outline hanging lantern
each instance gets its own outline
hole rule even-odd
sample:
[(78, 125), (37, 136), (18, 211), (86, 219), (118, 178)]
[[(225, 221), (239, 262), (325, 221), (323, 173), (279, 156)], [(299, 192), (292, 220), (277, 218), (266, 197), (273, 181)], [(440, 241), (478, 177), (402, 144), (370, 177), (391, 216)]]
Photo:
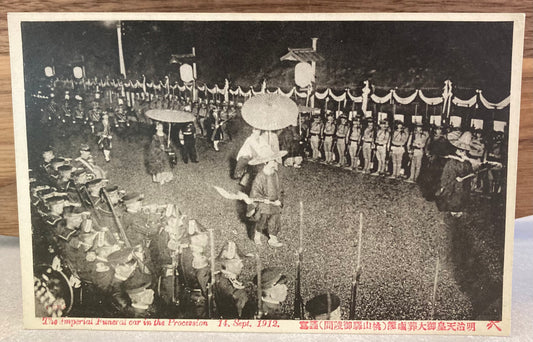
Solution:
[(83, 78), (83, 69), (81, 67), (77, 66), (73, 68), (73, 74), (76, 79), (80, 79)]
[(44, 68), (44, 72), (46, 77), (50, 77), (54, 76), (54, 71), (53, 67), (49, 66), (47, 66)]
[(295, 82), (299, 87), (304, 88), (310, 85), (314, 79), (314, 76), (312, 67), (309, 63), (301, 62), (302, 63), (298, 63), (295, 67)]
[(193, 69), (191, 65), (187, 64), (184, 64), (180, 66), (180, 76), (181, 80), (185, 83), (189, 83), (193, 81), (194, 79), (193, 73)]

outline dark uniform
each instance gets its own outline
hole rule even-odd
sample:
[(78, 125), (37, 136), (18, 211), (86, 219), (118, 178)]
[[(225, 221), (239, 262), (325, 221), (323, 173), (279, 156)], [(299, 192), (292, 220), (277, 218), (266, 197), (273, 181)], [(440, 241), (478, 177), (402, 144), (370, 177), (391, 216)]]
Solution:
[(194, 163), (198, 162), (196, 147), (196, 130), (194, 124), (191, 122), (186, 125), (182, 132), (184, 144), (182, 150), (182, 156), (184, 163), (188, 163), (189, 159)]

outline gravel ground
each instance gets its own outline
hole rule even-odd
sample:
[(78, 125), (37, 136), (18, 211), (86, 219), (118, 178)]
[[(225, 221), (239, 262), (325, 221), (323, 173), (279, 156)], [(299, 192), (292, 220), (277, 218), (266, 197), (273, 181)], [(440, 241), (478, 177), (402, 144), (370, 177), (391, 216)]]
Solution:
[[(298, 243), (299, 201), (304, 205), (304, 259), (302, 267), (302, 295), (305, 301), (319, 293), (328, 290), (340, 295), (343, 315), (346, 320), (349, 309), (351, 279), (356, 264), (358, 215), (363, 212), (362, 250), (361, 255), (362, 274), (358, 292), (356, 318), (368, 320), (381, 319), (409, 320), (430, 319), (433, 283), (437, 255), (441, 259), (434, 319), (463, 320), (487, 316), (495, 319), (501, 310), (501, 280), (503, 260), (502, 218), (496, 214), (497, 203), (459, 220), (452, 220), (440, 213), (434, 204), (423, 199), (418, 186), (399, 181), (374, 177), (315, 163), (306, 163), (302, 169), (280, 167), (280, 178), (286, 194), (282, 220), (283, 227), (279, 237), (286, 247), (274, 249), (264, 244), (258, 248), (263, 266), (280, 266), (289, 278), (289, 294), (285, 311), (292, 312)], [(239, 190), (238, 182), (229, 178), (233, 159), (250, 130), (237, 121), (239, 132), (232, 141), (222, 144), (221, 152), (216, 152), (202, 139), (198, 139), (199, 164), (184, 164), (180, 160), (174, 171), (176, 180), (162, 187), (153, 183), (145, 168), (144, 154), (153, 133), (153, 128), (130, 129), (126, 134), (116, 134), (113, 140), (112, 161), (106, 164), (96, 145), (96, 138), (87, 135), (89, 129), (54, 129), (50, 133), (37, 127), (42, 134), (29, 134), (30, 162), (45, 143), (50, 143), (59, 155), (76, 157), (80, 142), (90, 142), (97, 163), (105, 168), (111, 181), (127, 191), (138, 191), (145, 194), (146, 203), (176, 203), (184, 213), (199, 220), (204, 226), (214, 227), (217, 253), (226, 240), (234, 240), (244, 252), (254, 252), (256, 247), (246, 234), (246, 227), (239, 215), (242, 210), (241, 204), (221, 198), (211, 185), (217, 185), (231, 191)], [(252, 279), (255, 268), (255, 260), (246, 260), (242, 278), (246, 281)], [(487, 281), (492, 285), (479, 292), (479, 286)]]

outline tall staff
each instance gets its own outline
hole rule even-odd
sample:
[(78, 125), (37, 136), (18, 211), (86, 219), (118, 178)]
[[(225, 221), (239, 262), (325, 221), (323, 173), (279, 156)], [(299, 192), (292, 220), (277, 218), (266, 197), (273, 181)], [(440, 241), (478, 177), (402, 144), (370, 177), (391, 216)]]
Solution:
[(303, 248), (303, 203), (304, 202), (300, 201), (300, 214), (299, 237), (299, 243), (297, 263), (297, 271), (295, 287), (294, 315), (294, 318), (299, 320), (303, 319), (304, 311), (304, 307), (303, 300), (301, 294), (301, 268)]
[(359, 228), (358, 234), (357, 261), (355, 273), (352, 279), (351, 300), (350, 304), (350, 308), (349, 319), (354, 321), (355, 317), (357, 294), (357, 289), (361, 273), (360, 261), (361, 253), (362, 234), (363, 222), (363, 215), (364, 214), (360, 213)]
[(210, 245), (210, 272), (211, 277), (210, 282), (208, 288), (208, 317), (213, 318), (212, 313), (213, 315), (213, 289), (215, 282), (215, 254), (214, 237), (214, 233), (213, 228), (208, 229), (209, 233)]

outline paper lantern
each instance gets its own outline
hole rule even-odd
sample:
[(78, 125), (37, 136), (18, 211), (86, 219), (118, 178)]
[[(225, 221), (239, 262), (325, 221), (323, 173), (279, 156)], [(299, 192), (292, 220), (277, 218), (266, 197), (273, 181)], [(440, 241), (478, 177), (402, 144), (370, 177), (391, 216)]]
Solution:
[(188, 83), (192, 82), (194, 79), (193, 73), (193, 69), (191, 65), (187, 64), (184, 64), (180, 66), (180, 77), (183, 82)]
[(422, 116), (416, 115), (418, 116), (412, 116), (412, 123), (415, 124), (422, 124)]
[(507, 125), (507, 123), (503, 121), (494, 121), (493, 124), (493, 130), (496, 131), (501, 132), (505, 132), (505, 129)]
[(394, 114), (394, 119), (395, 121), (399, 121), (403, 123), (404, 121), (404, 115), (402, 114)]
[(482, 119), (472, 119), (471, 122), (471, 126), (475, 129), (481, 129), (482, 131), (484, 123)]
[(83, 78), (83, 69), (81, 67), (77, 66), (73, 68), (73, 74), (76, 79), (80, 79)]
[(439, 115), (433, 115), (431, 116), (430, 117), (430, 124), (440, 127), (442, 123), (442, 117)]
[(385, 112), (378, 112), (378, 121), (380, 121), (387, 120), (388, 118), (388, 114)]
[(310, 85), (314, 79), (314, 76), (312, 67), (309, 63), (301, 62), (302, 63), (298, 63), (295, 67), (295, 82), (299, 87), (304, 88)]
[(44, 72), (46, 77), (50, 77), (54, 76), (54, 71), (53, 67), (49, 66), (48, 66), (44, 68)]
[(450, 119), (450, 125), (453, 127), (457, 128), (461, 126), (462, 118), (458, 116), (451, 116)]

